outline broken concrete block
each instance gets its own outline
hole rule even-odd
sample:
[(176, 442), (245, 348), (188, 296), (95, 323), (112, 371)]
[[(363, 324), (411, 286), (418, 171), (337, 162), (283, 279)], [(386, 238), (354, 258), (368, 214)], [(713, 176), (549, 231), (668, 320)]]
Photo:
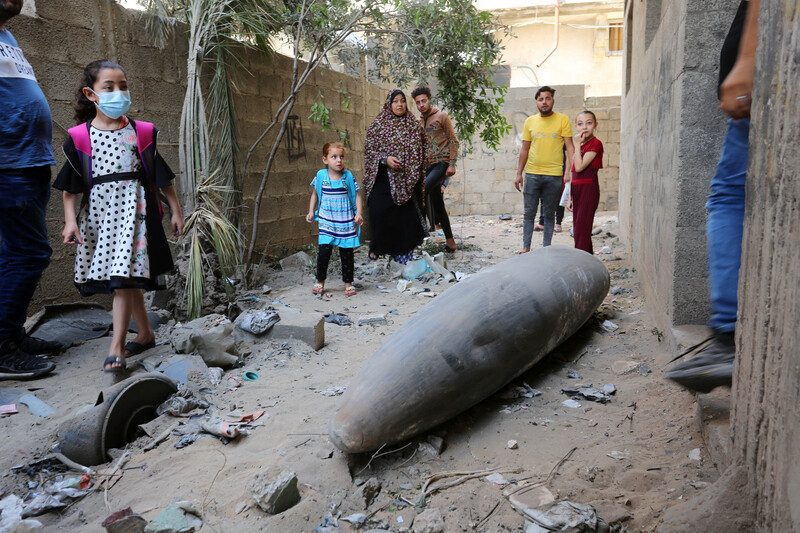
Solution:
[(259, 507), (264, 511), (270, 514), (278, 514), (290, 508), (300, 501), (300, 495), (297, 486), (298, 482), (296, 474), (273, 466), (261, 471), (247, 486)]
[(312, 264), (312, 260), (310, 256), (304, 252), (300, 251), (279, 261), (282, 271), (293, 270), (302, 270), (308, 267)]
[(369, 325), (383, 325), (387, 323), (385, 314), (372, 314), (370, 315), (363, 315), (359, 317), (357, 322), (358, 326)]
[(436, 435), (429, 435), (426, 439), (428, 443), (432, 445), (435, 450), (437, 455), (439, 455), (443, 452), (445, 447), (445, 443), (444, 439)]
[(273, 326), (267, 334), (267, 338), (273, 339), (292, 338), (302, 341), (312, 347), (316, 351), (320, 350), (325, 344), (324, 327), (324, 315), (320, 313), (310, 313), (288, 312), (281, 311), (280, 321)]
[(414, 529), (415, 533), (443, 533), (445, 530), (444, 520), (440, 511), (436, 508), (430, 508), (417, 515), (414, 521)]
[(197, 331), (189, 336), (195, 348), (207, 365), (225, 368), (231, 367), (238, 362), (238, 357), (234, 345), (234, 339), (232, 335), (233, 329), (233, 324), (227, 320), (205, 332)]

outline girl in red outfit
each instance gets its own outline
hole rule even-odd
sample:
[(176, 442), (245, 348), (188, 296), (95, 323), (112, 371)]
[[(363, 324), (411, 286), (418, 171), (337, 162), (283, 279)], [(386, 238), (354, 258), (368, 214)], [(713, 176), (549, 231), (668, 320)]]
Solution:
[(590, 111), (582, 111), (576, 118), (576, 128), (579, 134), (578, 138), (581, 149), (575, 151), (573, 158), (571, 194), (569, 207), (573, 212), (573, 228), (575, 247), (591, 254), (593, 251), (591, 238), (594, 215), (599, 203), (599, 193), (598, 170), (602, 168), (603, 148), (602, 142), (594, 136), (594, 131), (597, 126), (597, 120), (595, 114)]

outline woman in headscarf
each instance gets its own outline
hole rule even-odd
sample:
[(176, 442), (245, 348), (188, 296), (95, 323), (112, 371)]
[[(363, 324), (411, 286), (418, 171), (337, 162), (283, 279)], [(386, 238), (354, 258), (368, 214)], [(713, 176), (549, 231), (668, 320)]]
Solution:
[(427, 234), (423, 211), (423, 199), (425, 140), (424, 132), (418, 122), (408, 110), (405, 94), (398, 88), (389, 93), (386, 103), (367, 131), (365, 145), (365, 171), (363, 186), (366, 195), (373, 237), (370, 242), (370, 257), (374, 259), (381, 255), (388, 254), (403, 265), (412, 257), (413, 251), (423, 240)]

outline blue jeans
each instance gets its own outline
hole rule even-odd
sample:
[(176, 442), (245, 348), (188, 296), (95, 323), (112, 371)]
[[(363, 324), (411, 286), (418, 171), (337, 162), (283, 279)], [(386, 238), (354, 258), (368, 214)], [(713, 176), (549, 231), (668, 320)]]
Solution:
[(737, 315), (737, 292), (742, 250), (743, 222), (745, 210), (745, 187), (748, 156), (749, 119), (737, 120), (729, 119), (727, 131), (723, 142), (721, 156), (714, 176), (711, 182), (711, 192), (706, 205), (708, 212), (707, 231), (711, 308), (710, 326), (718, 332), (734, 332)]
[(554, 227), (555, 212), (560, 196), (562, 180), (562, 176), (543, 175), (526, 173), (523, 187), (524, 203), (523, 236), (523, 248), (531, 249), (531, 243), (538, 205), (541, 198), (542, 208), (542, 214), (544, 218), (543, 246), (545, 247), (551, 244)]
[(27, 309), (43, 271), (48, 265), (52, 250), (49, 243), (45, 220), (46, 208), (50, 195), (50, 166), (15, 170), (0, 170), (0, 281), (0, 341), (8, 339), (18, 340), (23, 334), (23, 326), (26, 319)]

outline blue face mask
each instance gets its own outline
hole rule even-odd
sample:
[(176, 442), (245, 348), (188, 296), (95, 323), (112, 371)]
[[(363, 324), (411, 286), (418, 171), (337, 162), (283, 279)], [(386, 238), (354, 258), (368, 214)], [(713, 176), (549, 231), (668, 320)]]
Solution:
[(118, 91), (97, 93), (90, 89), (98, 98), (99, 102), (95, 104), (105, 115), (112, 119), (118, 119), (128, 111), (131, 104), (131, 100), (129, 91)]

